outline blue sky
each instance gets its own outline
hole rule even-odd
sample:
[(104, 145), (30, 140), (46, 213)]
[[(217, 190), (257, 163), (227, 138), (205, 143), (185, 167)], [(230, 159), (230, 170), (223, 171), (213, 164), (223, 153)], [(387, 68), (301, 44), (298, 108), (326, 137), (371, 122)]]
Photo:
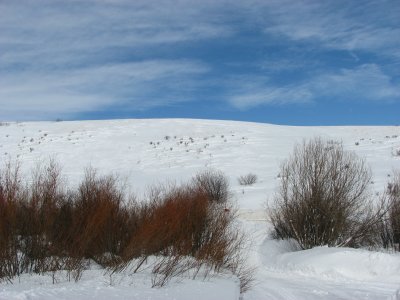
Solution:
[(28, 120), (136, 118), (204, 118), (240, 120), (297, 125), (400, 125), (400, 1), (358, 1), (214, 0), (136, 1), (126, 0), (0, 0), (0, 120)]

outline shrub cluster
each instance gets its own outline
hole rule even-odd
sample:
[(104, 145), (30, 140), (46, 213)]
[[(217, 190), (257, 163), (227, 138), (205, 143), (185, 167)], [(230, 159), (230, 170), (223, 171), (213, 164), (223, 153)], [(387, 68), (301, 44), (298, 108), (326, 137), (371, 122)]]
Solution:
[(218, 171), (208, 170), (203, 172), (196, 175), (193, 181), (193, 184), (198, 187), (207, 194), (209, 199), (213, 202), (221, 203), (225, 203), (229, 198), (229, 184), (227, 179), (222, 172)]
[(69, 277), (78, 281), (90, 258), (112, 272), (118, 272), (134, 265), (134, 272), (138, 271), (144, 262), (151, 257), (157, 257), (152, 270), (154, 275), (153, 286), (162, 286), (172, 277), (194, 269), (193, 278), (202, 270), (206, 270), (205, 274), (214, 271), (229, 270), (242, 279), (242, 290), (248, 287), (250, 275), (245, 267), (241, 251), (244, 241), (243, 235), (235, 228), (235, 212), (228, 200), (227, 181), (221, 173), (208, 172), (197, 175), (191, 183), (179, 187), (153, 188), (146, 201), (137, 201), (132, 197), (127, 197), (116, 176), (98, 176), (93, 169), (86, 170), (84, 178), (76, 190), (66, 190), (60, 175), (60, 168), (52, 161), (48, 166), (38, 168), (33, 174), (34, 180), (29, 184), (25, 184), (20, 176), (19, 167), (8, 164), (0, 171), (0, 280), (11, 280), (22, 273), (45, 273), (66, 270)]
[(88, 258), (98, 260), (103, 253), (110, 253), (117, 254), (125, 241), (127, 233), (131, 230), (129, 220), (129, 207), (122, 206), (123, 196), (117, 187), (115, 178), (111, 177), (98, 178), (93, 170), (88, 170), (84, 179), (76, 191), (65, 191), (60, 174), (60, 168), (53, 162), (46, 166), (37, 168), (33, 173), (33, 181), (28, 185), (23, 183), (19, 171), (19, 166), (13, 166), (9, 164), (0, 172), (0, 261), (0, 278), (10, 280), (15, 276), (25, 272), (43, 273), (65, 269), (78, 280), (84, 265), (84, 260)]
[(238, 179), (238, 183), (241, 185), (252, 185), (256, 183), (258, 178), (256, 174), (250, 173), (248, 173), (248, 174), (240, 176)]
[(371, 177), (370, 172), (363, 160), (357, 157), (354, 153), (345, 151), (340, 143), (333, 143), (325, 142), (319, 137), (296, 147), (291, 157), (281, 165), (281, 178), (280, 187), (275, 199), (275, 205), (271, 208), (270, 217), (274, 229), (273, 236), (281, 239), (291, 238), (296, 240), (303, 249), (307, 249), (321, 245), (358, 247), (375, 245), (379, 243), (379, 225), (388, 208), (384, 201), (376, 208), (368, 192), (368, 187)]

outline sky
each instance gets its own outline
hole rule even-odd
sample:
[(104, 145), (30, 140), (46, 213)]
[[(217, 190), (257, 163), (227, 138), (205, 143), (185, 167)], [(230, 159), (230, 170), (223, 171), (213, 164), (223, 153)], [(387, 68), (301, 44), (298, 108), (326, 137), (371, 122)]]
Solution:
[(238, 120), (293, 125), (400, 125), (400, 0), (361, 1), (219, 0), (64, 0), (0, 0), (0, 121), (113, 119), (126, 118), (189, 118)]

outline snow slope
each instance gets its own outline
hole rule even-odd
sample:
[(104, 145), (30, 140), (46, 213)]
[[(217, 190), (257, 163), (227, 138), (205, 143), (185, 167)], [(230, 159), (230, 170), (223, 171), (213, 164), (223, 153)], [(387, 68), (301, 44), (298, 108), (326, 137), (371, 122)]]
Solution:
[[(133, 120), (15, 123), (0, 127), (0, 156), (2, 160), (19, 159), (25, 173), (39, 162), (54, 158), (62, 165), (64, 174), (72, 186), (80, 181), (85, 167), (91, 165), (101, 173), (115, 173), (120, 175), (134, 193), (143, 194), (149, 185), (170, 181), (178, 183), (189, 179), (199, 171), (209, 168), (219, 169), (228, 176), (234, 198), (240, 209), (240, 220), (251, 238), (250, 261), (257, 267), (256, 284), (252, 290), (243, 295), (243, 299), (395, 299), (400, 296), (400, 258), (398, 254), (371, 252), (363, 250), (328, 248), (318, 248), (306, 251), (297, 251), (287, 243), (268, 240), (268, 224), (265, 220), (265, 204), (272, 199), (275, 190), (279, 183), (279, 165), (292, 151), (294, 144), (315, 136), (342, 141), (346, 150), (354, 150), (369, 163), (374, 175), (370, 192), (381, 193), (393, 170), (400, 170), (400, 156), (394, 154), (400, 149), (400, 127), (298, 127), (225, 121), (170, 119), (157, 120)], [(206, 282), (193, 282), (189, 280), (174, 283), (162, 290), (149, 289), (147, 285), (124, 279), (114, 285), (99, 271), (89, 271), (83, 280), (77, 284), (59, 282), (53, 286), (50, 279), (28, 276), (21, 279), (21, 283), (0, 284), (0, 299), (89, 298), (102, 294), (108, 299), (114, 294), (115, 298), (146, 299), (184, 299), (189, 291), (192, 299), (209, 299), (213, 295), (218, 295), (218, 299), (235, 299), (236, 288), (225, 278), (216, 278)], [(239, 186), (237, 177), (250, 172), (256, 174), (259, 180), (255, 185), (248, 187)], [(88, 290), (97, 290), (94, 294)]]

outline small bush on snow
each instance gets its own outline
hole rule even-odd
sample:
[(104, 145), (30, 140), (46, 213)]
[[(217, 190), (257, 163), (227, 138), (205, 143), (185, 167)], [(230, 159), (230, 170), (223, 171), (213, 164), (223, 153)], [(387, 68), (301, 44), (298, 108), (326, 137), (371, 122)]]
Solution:
[(227, 179), (222, 172), (218, 171), (208, 170), (203, 172), (196, 175), (194, 179), (194, 184), (201, 188), (204, 192), (205, 191), (209, 198), (212, 202), (221, 203), (226, 203), (229, 197), (229, 184)]
[(249, 174), (243, 175), (238, 178), (238, 181), (240, 185), (252, 185), (256, 183), (258, 178), (256, 174), (250, 173)]
[(354, 153), (345, 151), (340, 143), (330, 141), (325, 142), (318, 137), (295, 147), (294, 151), (290, 158), (281, 165), (281, 179), (279, 189), (275, 199), (275, 204), (270, 211), (270, 217), (274, 228), (273, 233), (274, 238), (294, 238), (304, 250), (321, 245), (359, 247), (365, 245), (373, 245), (379, 242), (379, 232), (376, 227), (385, 211), (382, 206), (375, 210), (368, 192), (368, 187), (371, 177), (370, 172), (363, 160), (357, 157)]

